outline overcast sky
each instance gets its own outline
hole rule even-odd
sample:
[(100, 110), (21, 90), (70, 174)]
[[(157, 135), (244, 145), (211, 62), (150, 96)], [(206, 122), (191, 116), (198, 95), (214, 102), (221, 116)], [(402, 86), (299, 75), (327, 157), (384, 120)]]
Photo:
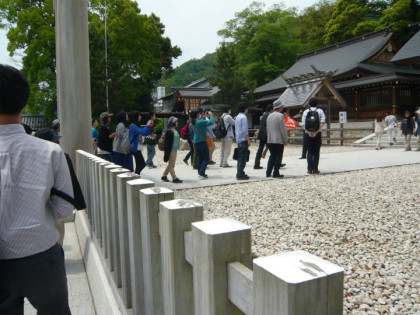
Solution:
[[(252, 0), (214, 0), (210, 1), (204, 0), (136, 0), (139, 4), (140, 9), (146, 14), (154, 13), (159, 16), (166, 29), (165, 35), (171, 39), (173, 45), (179, 46), (182, 50), (182, 54), (179, 58), (174, 60), (174, 66), (178, 66), (187, 61), (194, 58), (198, 59), (202, 57), (207, 53), (211, 53), (215, 51), (222, 39), (217, 35), (217, 31), (224, 28), (225, 22), (233, 18), (236, 12), (240, 12), (252, 3)], [(7, 50), (7, 40), (5, 31), (0, 30), (0, 63), (17, 64), (9, 56)], [(294, 6), (301, 10), (317, 2), (314, 0), (284, 0), (282, 2), (286, 8)], [(261, 2), (265, 2), (267, 8), (281, 1), (267, 0)]]

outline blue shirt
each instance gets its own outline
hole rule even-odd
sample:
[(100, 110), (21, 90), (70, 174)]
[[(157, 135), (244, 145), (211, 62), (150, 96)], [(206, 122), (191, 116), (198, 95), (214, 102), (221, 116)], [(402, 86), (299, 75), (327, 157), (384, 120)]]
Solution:
[(246, 137), (248, 134), (248, 121), (247, 116), (243, 113), (239, 113), (237, 117), (236, 118), (235, 124), (236, 142), (238, 144), (247, 141)]
[(130, 126), (129, 130), (129, 134), (130, 148), (131, 152), (136, 153), (138, 149), (139, 135), (146, 136), (152, 133), (152, 127), (147, 126), (143, 128), (139, 128), (138, 126), (133, 123)]
[(194, 137), (194, 143), (196, 143), (205, 142), (206, 140), (207, 127), (213, 125), (214, 123), (214, 119), (213, 115), (211, 115), (209, 120), (200, 119), (195, 121), (195, 125), (193, 125)]
[(98, 140), (98, 131), (96, 130), (97, 129), (92, 127), (92, 138)]

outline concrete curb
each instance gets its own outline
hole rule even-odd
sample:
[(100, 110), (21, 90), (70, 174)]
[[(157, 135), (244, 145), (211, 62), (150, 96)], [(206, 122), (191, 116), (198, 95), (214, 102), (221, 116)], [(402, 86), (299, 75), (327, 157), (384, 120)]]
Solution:
[(75, 224), (81, 250), (85, 266), (89, 284), (91, 290), (93, 303), (97, 314), (106, 315), (127, 315), (132, 313), (125, 309), (124, 305), (119, 293), (119, 289), (115, 285), (111, 278), (111, 274), (106, 269), (106, 264), (99, 252), (99, 247), (91, 235), (89, 227), (88, 220), (85, 210), (76, 212)]

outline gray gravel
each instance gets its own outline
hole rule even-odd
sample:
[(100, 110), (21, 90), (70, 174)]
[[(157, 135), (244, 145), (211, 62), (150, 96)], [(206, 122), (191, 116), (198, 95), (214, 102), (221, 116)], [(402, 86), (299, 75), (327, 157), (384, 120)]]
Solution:
[[(327, 175), (259, 182), (177, 191), (176, 198), (190, 199), (201, 202), (204, 207), (205, 219), (229, 217), (252, 226), (253, 250), (258, 256), (266, 256), (285, 251), (304, 250), (343, 267), (345, 271), (344, 314), (420, 314), (420, 226), (420, 164), (412, 165)], [(323, 153), (326, 149), (338, 147), (323, 147)], [(294, 156), (300, 148), (296, 146)]]

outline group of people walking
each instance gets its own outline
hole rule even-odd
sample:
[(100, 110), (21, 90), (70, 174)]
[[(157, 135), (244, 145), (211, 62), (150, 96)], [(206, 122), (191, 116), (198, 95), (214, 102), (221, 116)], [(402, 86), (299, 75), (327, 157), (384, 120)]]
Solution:
[(402, 136), (404, 136), (405, 144), (405, 151), (411, 151), (411, 139), (413, 135), (417, 137), (417, 143), (418, 147), (417, 150), (420, 151), (420, 108), (419, 110), (415, 111), (416, 117), (411, 116), (409, 111), (407, 110), (404, 111), (404, 116), (401, 121), (401, 123), (399, 126), (396, 116), (392, 115), (390, 111), (387, 111), (387, 116), (383, 119), (383, 114), (378, 114), (375, 120), (375, 134), (377, 138), (377, 141), (375, 149), (380, 150), (382, 149), (381, 142), (382, 137), (386, 127), (389, 137), (389, 146), (392, 146), (397, 141), (396, 139), (399, 127)]

